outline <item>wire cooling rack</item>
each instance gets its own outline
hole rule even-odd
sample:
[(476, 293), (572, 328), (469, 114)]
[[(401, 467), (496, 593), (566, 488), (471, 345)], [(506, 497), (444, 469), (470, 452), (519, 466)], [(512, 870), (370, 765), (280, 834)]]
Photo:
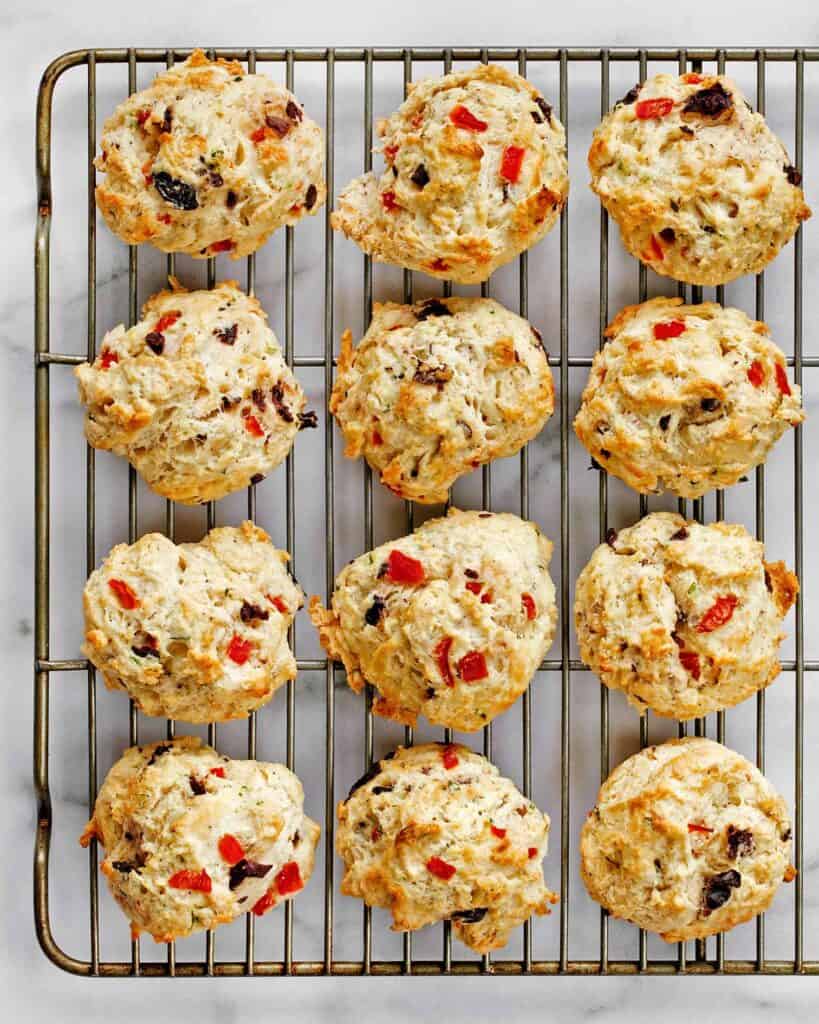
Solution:
[[(98, 83), (102, 70), (118, 73), (100, 115), (137, 88), (140, 69), (149, 77), (191, 52), (133, 48), (77, 51), (57, 58), (43, 74), (37, 109), (36, 335), (36, 512), (35, 779), (38, 804), (34, 882), (35, 922), (47, 957), (67, 971), (86, 976), (550, 974), (819, 974), (819, 961), (806, 953), (806, 831), (817, 808), (803, 801), (806, 752), (805, 674), (819, 668), (805, 653), (805, 596), (797, 602), (781, 681), (732, 713), (745, 724), (748, 755), (765, 769), (766, 729), (773, 731), (783, 789), (793, 808), (796, 882), (767, 915), (741, 930), (737, 956), (727, 955), (735, 934), (671, 947), (608, 916), (587, 900), (576, 878), (576, 833), (602, 777), (663, 724), (622, 710), (576, 658), (570, 626), (572, 580), (616, 514), (630, 522), (650, 507), (603, 473), (589, 475), (569, 433), (576, 397), (609, 312), (663, 288), (700, 302), (704, 291), (659, 281), (610, 244), (607, 216), (593, 199), (572, 268), (568, 211), (553, 236), (480, 289), (518, 307), (552, 337), (560, 405), (553, 423), (509, 465), (477, 474), (463, 500), (536, 518), (556, 541), (561, 619), (553, 651), (518, 707), (472, 738), (553, 816), (553, 849), (546, 861), (547, 880), (561, 892), (559, 911), (549, 920), (528, 923), (505, 951), (480, 958), (452, 945), (449, 924), (414, 935), (388, 936), (385, 915), (338, 896), (333, 853), (335, 800), (387, 744), (450, 736), (424, 727), (379, 737), (369, 702), (351, 702), (341, 668), (323, 658), (307, 628), (290, 639), (317, 656), (298, 650), (299, 680), (245, 724), (207, 728), (208, 742), (234, 745), (233, 756), (261, 756), (269, 738), (273, 756), (300, 772), (321, 769), (306, 806), (324, 829), (315, 875), (298, 900), (258, 923), (250, 916), (224, 929), (165, 947), (134, 939), (98, 881), (98, 850), (80, 855), (73, 844), (80, 822), (95, 800), (98, 782), (125, 745), (143, 740), (156, 724), (98, 688), (93, 667), (77, 656), (76, 589), (51, 614), (50, 597), (64, 585), (70, 551), (84, 546), (82, 579), (112, 543), (158, 527), (176, 538), (187, 512), (151, 497), (130, 468), (126, 501), (109, 496), (111, 455), (101, 484), (95, 452), (85, 445), (69, 383), (71, 366), (93, 357), (101, 333), (120, 320), (135, 323), (144, 265), (159, 256), (124, 248), (98, 229), (94, 200)], [(502, 61), (536, 82), (555, 103), (569, 136), (574, 209), (585, 186), (582, 160), (594, 122), (625, 86), (659, 70), (715, 70), (745, 75), (746, 90), (763, 112), (775, 68), (777, 105), (786, 107), (790, 125), (777, 123), (799, 168), (806, 160), (806, 71), (819, 60), (819, 49), (646, 49), (464, 48), (286, 49), (250, 48), (207, 51), (281, 78), (301, 96), (309, 70), (314, 91), (311, 115), (323, 105), (328, 195), (347, 181), (335, 169), (354, 150), (353, 174), (372, 167), (373, 116), (393, 109), (410, 80), (478, 61)], [(295, 257), (303, 226), (277, 233), (280, 269), (261, 301), (283, 329), (285, 354), (325, 406), (312, 466), (298, 474), (299, 445), (278, 473), (275, 492), (255, 485), (221, 522), (277, 515), (274, 537), (327, 594), (340, 560), (373, 546), (383, 502), (391, 502), (389, 537), (416, 526), (423, 511), (384, 495), (366, 468), (340, 464), (326, 403), (332, 384), (339, 303), (349, 316), (352, 292), (365, 328), (375, 294), (411, 301), (416, 289), (440, 287), (416, 274), (379, 269), (329, 229), (330, 201), (313, 229), (313, 257), (306, 270)], [(85, 115), (87, 152), (77, 168), (60, 166), (56, 186), (70, 179), (74, 205), (87, 210), (86, 343), (77, 351), (52, 351), (51, 340), (62, 320), (50, 298), (53, 119), (56, 86), (67, 72), (84, 76), (85, 112), (80, 92), (71, 93), (73, 122)], [(804, 581), (804, 427), (773, 454), (767, 491), (777, 530), (770, 537)], [(809, 405), (808, 374), (819, 358), (803, 351), (803, 240), (802, 231), (774, 265), (773, 314), (787, 321), (789, 363)], [(98, 323), (98, 287), (107, 270), (98, 268), (98, 246), (118, 246), (122, 300)], [(51, 462), (84, 470), (83, 508), (72, 518), (60, 495), (52, 498)], [(736, 509), (762, 539), (766, 530), (766, 469), (759, 468)], [(574, 305), (575, 271), (599, 253), (594, 301)], [(727, 494), (677, 506), (698, 519), (724, 518)], [(296, 309), (313, 306), (318, 349), (297, 343)], [(766, 315), (765, 282), (762, 274), (741, 293), (749, 312)], [(726, 714), (693, 722), (693, 733), (726, 739)], [(304, 509), (318, 509), (318, 539), (300, 543)], [(190, 532), (194, 540), (218, 521), (212, 503)], [(246, 261), (247, 290), (257, 290), (257, 261), (274, 243)], [(342, 516), (351, 520), (356, 541), (344, 552), (338, 533)], [(169, 256), (154, 283), (194, 264)], [(377, 96), (382, 69), (398, 79), (388, 99)], [(77, 243), (70, 238), (58, 275), (77, 262)], [(363, 482), (363, 502), (351, 503), (348, 478)], [(207, 286), (217, 281), (217, 263), (206, 261)], [(73, 777), (84, 762), (87, 793)], [(87, 732), (87, 751), (75, 750), (82, 729)], [(56, 634), (70, 647), (51, 653)]]

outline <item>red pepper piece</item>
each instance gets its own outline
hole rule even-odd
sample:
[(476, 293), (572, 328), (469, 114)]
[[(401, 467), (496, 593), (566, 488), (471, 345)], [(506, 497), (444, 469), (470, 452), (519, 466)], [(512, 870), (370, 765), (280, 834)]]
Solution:
[(121, 607), (127, 610), (132, 610), (139, 605), (139, 601), (135, 593), (132, 589), (125, 581), (118, 579), (112, 579), (108, 581), (109, 587), (116, 595)]
[(523, 593), (521, 596), (521, 601), (528, 620), (532, 620), (536, 618), (537, 614), (537, 610), (535, 602), (532, 596), (528, 593)]
[(303, 888), (304, 883), (300, 874), (300, 870), (298, 865), (294, 860), (285, 864), (276, 876), (275, 883), (277, 891), (281, 895), (287, 895), (298, 891)]
[(457, 755), (455, 746), (450, 745), (446, 745), (441, 752), (442, 761), (445, 769), (450, 770), (456, 767), (459, 763), (459, 759)]
[(187, 870), (181, 870), (173, 874), (167, 882), (173, 888), (191, 891), (200, 891), (206, 893), (212, 892), (212, 881), (204, 867), (201, 871)]
[(758, 360), (754, 360), (748, 370), (747, 375), (748, 379), (755, 388), (761, 387), (765, 379), (765, 372), (762, 363)]
[(480, 651), (470, 651), (460, 659), (457, 666), (460, 677), (466, 682), (471, 682), (480, 680), (486, 678), (489, 674), (484, 654)]
[(378, 841), (382, 835), (382, 831), (379, 826), (375, 825), (371, 832), (371, 841), (374, 842)]
[(440, 258), (436, 258), (431, 262), (430, 267), (431, 269), (437, 272), (443, 272), (449, 269), (449, 265), (447, 261)]
[(385, 147), (384, 152), (385, 157), (388, 162), (392, 163), (398, 151), (398, 146), (393, 145)]
[(484, 604), (492, 603), (493, 597), (493, 591), (486, 591), (481, 598), (481, 603)]
[(662, 261), (664, 260), (664, 252), (661, 244), (658, 238), (654, 235), (651, 235), (649, 246), (651, 254), (655, 259)]
[(442, 880), (447, 881), (456, 873), (456, 869), (453, 865), (449, 864), (437, 856), (432, 856), (426, 863), (427, 870), (434, 875)]
[(685, 650), (679, 650), (679, 658), (682, 665), (692, 676), (695, 680), (699, 680), (701, 672), (699, 656), (696, 652)]
[(378, 446), (383, 445), (383, 438), (378, 431), (374, 429), (372, 433), (372, 441), (373, 445)]
[(249, 641), (245, 640), (236, 634), (234, 634), (227, 648), (227, 656), (235, 663), (239, 665), (245, 664), (250, 656), (254, 645)]
[(225, 771), (223, 767), (220, 766), (210, 769), (209, 774), (216, 776), (223, 779), (225, 778)]
[(244, 418), (245, 429), (254, 436), (259, 437), (264, 437), (264, 430), (256, 417), (252, 415), (249, 415)]
[(181, 316), (181, 312), (177, 311), (172, 311), (172, 312), (162, 315), (157, 322), (154, 328), (156, 332), (161, 333), (173, 325)]
[(738, 599), (733, 593), (718, 598), (712, 607), (702, 617), (696, 628), (698, 633), (709, 633), (722, 626), (730, 620), (738, 603)]
[(433, 653), (436, 659), (439, 670), (444, 681), (447, 686), (454, 686), (454, 681), (449, 664), (449, 652), (453, 642), (452, 637), (443, 637), (436, 646)]
[(137, 112), (136, 116), (138, 125), (142, 126), (148, 119), (151, 115), (151, 110), (147, 108), (143, 108)]
[(780, 392), (785, 395), (791, 395), (791, 389), (784, 366), (778, 363), (775, 363), (775, 377), (776, 383)]
[(158, 220), (166, 224), (172, 224), (172, 216), (167, 213), (158, 214)]
[(529, 847), (527, 851), (529, 859), (533, 859), (538, 853), (537, 847)]
[(525, 153), (525, 149), (520, 147), (510, 146), (503, 151), (500, 167), (500, 176), (510, 183), (516, 183), (519, 179)]
[(250, 137), (253, 142), (258, 144), (260, 142), (264, 140), (267, 134), (267, 130), (266, 126), (262, 125), (251, 133)]
[(694, 72), (690, 72), (685, 74), (681, 76), (683, 81), (689, 84), (697, 84), (703, 81), (703, 77), (699, 74)]
[(655, 324), (653, 330), (655, 339), (660, 340), (665, 340), (677, 337), (683, 333), (686, 329), (686, 325), (684, 321), (678, 320), (672, 320)]
[(230, 239), (225, 239), (215, 242), (210, 245), (210, 251), (214, 253), (225, 252), (232, 250), (235, 246), (236, 243)]
[(271, 887), (254, 905), (251, 910), (255, 916), (261, 916), (277, 904), (275, 894)]
[(229, 865), (233, 865), (242, 860), (245, 856), (244, 850), (236, 837), (231, 834), (224, 834), (220, 839), (218, 843), (218, 849), (221, 856)]
[(661, 118), (669, 114), (673, 108), (674, 104), (673, 99), (666, 97), (660, 97), (639, 101), (635, 106), (635, 114), (638, 119), (650, 119)]
[(109, 369), (112, 364), (119, 362), (118, 354), (108, 349), (104, 349), (100, 355), (100, 361), (102, 369), (106, 370)]
[(424, 582), (425, 574), (422, 563), (413, 557), (405, 555), (399, 549), (392, 549), (389, 554), (387, 561), (387, 570), (385, 578), (389, 582), (414, 585)]
[(464, 106), (460, 104), (454, 107), (450, 112), (449, 117), (451, 122), (458, 127), (475, 132), (482, 132), (486, 130), (488, 126), (487, 122), (481, 120), (475, 116)]
[(714, 829), (698, 823), (688, 823), (688, 829), (689, 833), (712, 834)]
[(289, 609), (283, 598), (277, 595), (276, 596), (266, 595), (269, 602), (283, 615), (289, 613)]
[(501, 828), (491, 825), (490, 828), (492, 835), (498, 838), (503, 838), (507, 835), (507, 828)]
[(388, 212), (393, 212), (401, 208), (396, 199), (395, 191), (390, 190), (381, 193), (381, 203)]
[(467, 590), (471, 592), (476, 595), (480, 594), (483, 587), (483, 583), (479, 581), (467, 581), (465, 585)]

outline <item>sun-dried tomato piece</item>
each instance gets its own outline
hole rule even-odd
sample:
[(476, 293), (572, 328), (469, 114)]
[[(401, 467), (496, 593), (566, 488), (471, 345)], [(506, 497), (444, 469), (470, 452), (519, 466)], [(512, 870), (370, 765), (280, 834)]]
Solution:
[(449, 653), (454, 640), (450, 637), (443, 637), (437, 644), (433, 652), (442, 678), (447, 686), (454, 686), (454, 681), (449, 664)]
[(426, 863), (426, 867), (429, 872), (442, 880), (447, 881), (452, 878), (456, 872), (456, 868), (437, 856), (432, 856)]
[(385, 577), (388, 582), (412, 585), (423, 583), (425, 579), (424, 567), (420, 561), (403, 553), (399, 549), (394, 549), (389, 552)]
[(127, 610), (132, 610), (139, 605), (139, 601), (134, 591), (125, 581), (118, 579), (112, 579), (108, 581), (109, 587), (116, 595), (121, 607)]
[(303, 887), (304, 883), (300, 874), (299, 866), (294, 860), (285, 864), (281, 869), (276, 876), (275, 883), (277, 890), (280, 895), (287, 895), (298, 891)]
[(107, 348), (100, 353), (100, 360), (101, 368), (105, 370), (109, 369), (112, 364), (119, 362), (119, 358), (117, 353)]
[(462, 104), (458, 104), (450, 111), (449, 116), (450, 121), (457, 127), (479, 133), (485, 131), (488, 127), (488, 123), (478, 118), (474, 115)]
[(660, 340), (665, 340), (677, 337), (683, 333), (686, 329), (686, 325), (684, 321), (678, 320), (661, 322), (654, 325), (653, 331), (655, 339)]
[(256, 417), (252, 415), (249, 415), (244, 419), (245, 429), (254, 436), (259, 437), (264, 437), (264, 430)]
[(456, 767), (459, 763), (459, 759), (456, 752), (456, 748), (452, 745), (446, 745), (441, 752), (442, 761), (445, 769), (450, 770)]
[(277, 595), (272, 596), (270, 594), (266, 595), (267, 599), (280, 613), (284, 615), (289, 613), (289, 609), (286, 603), (281, 596)]
[(657, 119), (668, 115), (674, 107), (674, 100), (668, 97), (658, 97), (637, 102), (635, 106), (635, 114), (638, 119)]
[(788, 380), (786, 371), (784, 366), (779, 363), (775, 363), (775, 378), (777, 386), (780, 392), (785, 395), (791, 395), (791, 388)]
[(765, 372), (762, 363), (758, 360), (754, 360), (748, 370), (747, 375), (749, 382), (756, 388), (761, 387), (765, 379)]
[(701, 672), (699, 654), (695, 652), (682, 649), (679, 652), (679, 658), (682, 665), (692, 676), (695, 680), (699, 680)]
[(245, 664), (250, 656), (253, 648), (252, 643), (234, 634), (230, 641), (227, 650), (227, 656), (235, 663), (239, 665)]
[(399, 203), (397, 202), (395, 192), (391, 190), (385, 190), (381, 195), (381, 201), (384, 208), (389, 212), (393, 212), (401, 208)]
[(521, 593), (521, 602), (526, 614), (527, 620), (534, 620), (537, 616), (537, 608), (534, 600), (531, 594), (527, 593)]
[(261, 916), (277, 904), (275, 894), (271, 888), (252, 906), (252, 913), (256, 916)]
[(714, 833), (714, 829), (699, 823), (688, 823), (687, 828), (689, 833), (710, 834)]
[(209, 774), (210, 774), (223, 779), (226, 777), (224, 767), (218, 766), (210, 769)]
[(489, 674), (484, 654), (480, 651), (470, 651), (459, 660), (457, 667), (459, 676), (466, 682), (471, 682), (480, 680), (486, 678)]
[(698, 633), (706, 633), (711, 632), (727, 623), (731, 618), (738, 603), (738, 599), (735, 595), (729, 594), (718, 598), (714, 604), (701, 618), (696, 628)]
[(507, 829), (494, 826), (495, 825), (490, 825), (490, 830), (493, 836), (500, 838), (504, 838), (507, 833)]
[(480, 594), (483, 587), (483, 583), (479, 581), (468, 580), (465, 585), (467, 590), (471, 592), (476, 595)]
[(222, 859), (230, 865), (233, 865), (244, 859), (245, 855), (244, 851), (239, 841), (232, 834), (226, 833), (219, 840), (218, 845), (218, 849)]
[(199, 871), (189, 870), (181, 870), (175, 873), (169, 878), (168, 883), (172, 888), (180, 889), (190, 891), (200, 891), (206, 893), (212, 892), (212, 880), (204, 868)]
[(173, 325), (181, 316), (181, 311), (174, 311), (162, 315), (158, 320), (154, 328), (156, 332), (161, 333)]
[(236, 244), (232, 239), (224, 239), (213, 243), (209, 247), (210, 251), (214, 253), (225, 252), (232, 250)]
[(523, 147), (507, 146), (503, 152), (500, 167), (500, 176), (507, 181), (511, 183), (515, 183), (519, 180), (525, 151)]

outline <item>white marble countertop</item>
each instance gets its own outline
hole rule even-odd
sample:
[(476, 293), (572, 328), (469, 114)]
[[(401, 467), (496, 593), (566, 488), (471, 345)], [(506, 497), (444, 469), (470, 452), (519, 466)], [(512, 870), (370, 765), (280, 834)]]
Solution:
[[(541, 5), (517, 0), (377, 5), (353, 2), (276, 5), (247, 2), (149, 5), (96, 0), (50, 3), (39, 0), (4, 0), (0, 16), (6, 208), (1, 333), (6, 356), (0, 369), (4, 398), (0, 406), (6, 455), (2, 599), (9, 670), (4, 691), (5, 835), (1, 1002), (11, 1020), (42, 1021), (194, 1019), (215, 1024), (277, 1016), (300, 1021), (353, 1020), (539, 1021), (634, 1020), (766, 1021), (806, 1019), (819, 994), (819, 978), (691, 978), (363, 979), (126, 980), (95, 982), (64, 975), (45, 960), (34, 938), (31, 892), (31, 852), (35, 812), (31, 780), (33, 507), (32, 247), (35, 204), (33, 165), (34, 107), (39, 76), (52, 58), (63, 51), (87, 46), (284, 45), (464, 44), (623, 45), (817, 45), (819, 21), (814, 0), (796, 0), (777, 11), (769, 3), (692, 1), (675, 10), (662, 3)], [(84, 702), (55, 691), (72, 682), (54, 679), (55, 748), (53, 770), (55, 806), (62, 817), (61, 838), (53, 851), (52, 910), (63, 946), (84, 951), (87, 940), (87, 893), (73, 891), (66, 866), (76, 855), (66, 838), (85, 815)], [(56, 340), (78, 352), (84, 344), (85, 213), (81, 203), (69, 212), (55, 241), (53, 322)], [(597, 323), (597, 210), (580, 179), (573, 184), (573, 218), (589, 217), (572, 276), (573, 303), (581, 303), (588, 274), (588, 308), (571, 311), (579, 323)], [(767, 536), (776, 556), (791, 559), (788, 453), (770, 475)], [(768, 771), (787, 788), (791, 761), (792, 705), (784, 696), (768, 717)], [(82, 461), (57, 436), (51, 474), (56, 502), (80, 510), (85, 481)], [(124, 318), (122, 263), (100, 226), (100, 329), (108, 317)], [(71, 174), (81, 173), (85, 156), (84, 95), (81, 87), (54, 129)], [(76, 657), (78, 623), (76, 586), (62, 582), (53, 593), (54, 652)], [(806, 897), (814, 932), (819, 918), (819, 823), (806, 836)], [(574, 709), (575, 749), (596, 760), (596, 733), (585, 728), (584, 717), (597, 729), (597, 691)], [(576, 524), (580, 565), (596, 536), (596, 486), (586, 474), (576, 475), (589, 501), (588, 522)], [(816, 289), (816, 242), (806, 236), (806, 350), (815, 355), (811, 331)], [(123, 501), (112, 511), (99, 509), (98, 556), (123, 533)], [(767, 292), (771, 322), (789, 315), (788, 281), (774, 272)], [(769, 955), (791, 956), (787, 914), (770, 914)], [(78, 551), (76, 565), (82, 568), (82, 523), (64, 524), (54, 516), (55, 539)], [(818, 589), (807, 584), (808, 657), (817, 658)], [(737, 715), (732, 744), (752, 753), (753, 708)], [(305, 589), (321, 588), (321, 577), (311, 575), (308, 534), (296, 556)], [(55, 411), (64, 415), (68, 434), (79, 422), (70, 389), (59, 389)], [(596, 911), (578, 902), (581, 928), (596, 956)], [(100, 740), (101, 773), (107, 769), (122, 728)], [(806, 519), (810, 525), (819, 492), (810, 470), (806, 483)], [(338, 753), (339, 789), (358, 762), (360, 745), (351, 760)], [(297, 259), (297, 275), (315, 273), (308, 239)], [(806, 680), (806, 705), (814, 723), (819, 726), (819, 704), (810, 697), (811, 677)], [(611, 514), (634, 518), (626, 500), (614, 495)], [(308, 793), (321, 798), (320, 781), (304, 763)], [(340, 912), (340, 926), (357, 935), (360, 919)], [(309, 487), (309, 452), (300, 463), (298, 485)], [(806, 955), (819, 956), (819, 935), (806, 934)], [(807, 174), (808, 196), (816, 204), (815, 159)], [(576, 176), (583, 180), (582, 137), (573, 158)], [(534, 479), (548, 488), (548, 465), (535, 464)], [(300, 654), (309, 658), (312, 640), (302, 625)], [(153, 524), (151, 503), (146, 500), (139, 531)], [(809, 536), (805, 565), (816, 566), (816, 544)], [(501, 475), (496, 497), (500, 506), (510, 500)], [(594, 111), (581, 112), (581, 129), (592, 129)], [(316, 727), (316, 759), (323, 757), (321, 721)], [(736, 301), (752, 311), (753, 293), (745, 290)], [(104, 920), (115, 916), (101, 885)], [(809, 759), (805, 794), (815, 805)], [(309, 731), (304, 732), (299, 751), (309, 761)], [(337, 289), (341, 315), (360, 316), (348, 307)], [(550, 881), (556, 882), (557, 849), (553, 844)], [(808, 410), (819, 420), (815, 384)], [(101, 79), (100, 118), (105, 114), (106, 83)], [(633, 740), (634, 721), (626, 726), (625, 751)], [(560, 816), (557, 799), (549, 799), (553, 822)], [(310, 730), (309, 679), (304, 720)], [(819, 75), (812, 74), (810, 87), (816, 100)], [(396, 280), (385, 274), (383, 287), (396, 289)], [(739, 499), (735, 515), (750, 521)], [(278, 331), (282, 312), (270, 311)], [(555, 917), (544, 934), (557, 935)], [(337, 187), (347, 172), (337, 166)], [(581, 256), (585, 239), (592, 259)], [(772, 71), (770, 89), (780, 88)], [(59, 203), (60, 171), (55, 167)]]

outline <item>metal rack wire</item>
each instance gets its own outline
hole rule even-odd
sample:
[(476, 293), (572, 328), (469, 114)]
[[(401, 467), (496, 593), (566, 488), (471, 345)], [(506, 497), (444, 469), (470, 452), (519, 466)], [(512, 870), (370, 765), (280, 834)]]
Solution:
[[(128, 93), (136, 90), (139, 63), (175, 63), (191, 51), (131, 48), (78, 51), (58, 57), (44, 73), (38, 97), (35, 368), (36, 380), (36, 468), (35, 781), (38, 803), (34, 883), (35, 921), (39, 940), (48, 957), (63, 969), (84, 976), (186, 976), (410, 974), (717, 974), (722, 973), (817, 974), (819, 962), (804, 958), (805, 897), (802, 872), (796, 877), (791, 958), (774, 960), (766, 956), (764, 917), (757, 920), (755, 958), (743, 960), (726, 959), (724, 937), (718, 936), (711, 959), (705, 942), (679, 946), (676, 960), (649, 959), (647, 937), (641, 932), (636, 960), (610, 959), (608, 916), (600, 914), (599, 957), (586, 960), (571, 959), (569, 942), (571, 682), (583, 665), (571, 657), (570, 590), (569, 370), (590, 365), (591, 358), (571, 354), (568, 211), (563, 211), (559, 231), (559, 355), (549, 360), (558, 371), (560, 443), (560, 600), (563, 611), (558, 656), (541, 667), (560, 674), (561, 824), (559, 955), (553, 959), (536, 958), (531, 923), (525, 925), (520, 959), (453, 960), (449, 926), (445, 923), (440, 959), (414, 959), (411, 934), (404, 935), (401, 959), (374, 960), (372, 912), (364, 908), (361, 959), (341, 960), (334, 956), (334, 925), (335, 681), (342, 670), (326, 659), (298, 660), (299, 669), (325, 673), (325, 850), (322, 959), (295, 960), (293, 904), (284, 905), (282, 959), (263, 960), (256, 958), (253, 916), (247, 916), (244, 958), (217, 960), (213, 932), (207, 933), (202, 960), (178, 963), (173, 943), (164, 962), (142, 962), (139, 940), (132, 940), (130, 960), (106, 961), (100, 958), (98, 859), (93, 843), (89, 855), (90, 956), (84, 959), (67, 953), (55, 942), (49, 910), (49, 854), (53, 823), (49, 778), (49, 691), (53, 672), (76, 672), (87, 676), (88, 800), (93, 805), (98, 785), (96, 680), (93, 668), (84, 659), (51, 657), (49, 585), (52, 549), (50, 482), (50, 378), (87, 357), (50, 351), (50, 229), (52, 217), (51, 128), (53, 92), (63, 73), (81, 65), (87, 72), (87, 202), (88, 206), (87, 359), (95, 358), (97, 289), (95, 183), (97, 68), (104, 63), (124, 66)], [(681, 70), (700, 70), (704, 61), (723, 71), (727, 61), (755, 63), (758, 108), (764, 112), (768, 62), (792, 64), (795, 84), (795, 164), (803, 165), (805, 123), (805, 63), (819, 61), (819, 49), (693, 48), (683, 49), (426, 48), (212, 49), (210, 55), (243, 61), (252, 73), (263, 62), (284, 64), (287, 87), (293, 88), (296, 63), (321, 64), (325, 73), (326, 177), (329, 197), (334, 195), (336, 64), (363, 64), (364, 170), (371, 167), (374, 63), (400, 63), (406, 89), (416, 62), (436, 62), (447, 72), (455, 61), (512, 61), (523, 76), (536, 62), (557, 68), (559, 116), (570, 134), (569, 66), (576, 61), (599, 64), (601, 113), (609, 109), (611, 62), (634, 62), (645, 79), (649, 61), (676, 62)], [(322, 369), (325, 398), (332, 388), (334, 339), (334, 245), (329, 202), (324, 213), (324, 303), (322, 355), (294, 356), (295, 261), (293, 228), (285, 228), (284, 347), (288, 364)], [(796, 605), (795, 657), (782, 665), (794, 674), (794, 860), (798, 870), (804, 863), (804, 673), (819, 670), (819, 662), (805, 661), (804, 608), (801, 598)], [(806, 367), (819, 367), (819, 358), (804, 356), (802, 343), (803, 253), (801, 231), (794, 242), (793, 372), (798, 384)], [(325, 417), (325, 567), (329, 588), (335, 572), (333, 421)], [(794, 563), (800, 578), (803, 570), (803, 438), (797, 427), (794, 446)], [(599, 230), (599, 320), (601, 333), (609, 318), (609, 238), (607, 214), (601, 210)], [(86, 563), (89, 573), (95, 566), (95, 452), (86, 450)], [(526, 794), (532, 790), (532, 710), (529, 692), (522, 697), (522, 787)], [(611, 769), (609, 693), (600, 687), (600, 777)], [(293, 455), (285, 466), (287, 549), (293, 553), (296, 532)], [(295, 761), (295, 689), (292, 681), (286, 689), (286, 760), (291, 769)], [(128, 261), (128, 325), (137, 322), (138, 250), (131, 246)], [(525, 448), (520, 455), (519, 506), (522, 517), (530, 516), (530, 459)], [(373, 546), (373, 485), (369, 468), (364, 481), (364, 531), (367, 549)], [(756, 533), (765, 536), (765, 470), (758, 468), (755, 481)], [(756, 702), (756, 757), (764, 769), (766, 707), (763, 691)], [(128, 539), (137, 539), (137, 478), (131, 467), (128, 491)], [(374, 754), (371, 697), (365, 703), (363, 762), (368, 767)], [(362, 287), (364, 322), (369, 323), (373, 297), (372, 265), (365, 257)], [(526, 253), (519, 260), (519, 311), (528, 315), (529, 263)], [(608, 483), (599, 473), (599, 536), (604, 540), (608, 526)], [(492, 507), (492, 471), (483, 467), (481, 497), (484, 508)], [(247, 724), (247, 756), (256, 756), (257, 722), (254, 714)], [(764, 277), (756, 278), (755, 316), (762, 319), (765, 309)], [(246, 265), (246, 288), (253, 294), (257, 277), (253, 255)], [(165, 530), (175, 536), (174, 503), (166, 502)], [(130, 705), (129, 741), (138, 742), (138, 715)], [(413, 299), (413, 273), (403, 272), (404, 300)], [(647, 296), (647, 270), (639, 267), (639, 299)], [(483, 732), (483, 752), (492, 756), (492, 725)], [(247, 494), (247, 516), (256, 514), (255, 486)], [(215, 284), (215, 260), (207, 261), (207, 286)], [(716, 720), (716, 738), (725, 738), (725, 713)], [(415, 525), (414, 506), (406, 503), (407, 530)], [(213, 503), (206, 508), (208, 529), (216, 523)], [(640, 744), (649, 742), (645, 717), (640, 724)], [(724, 517), (724, 494), (716, 497), (717, 518)], [(704, 502), (693, 502), (693, 516), (703, 519)], [(705, 721), (697, 720), (693, 731), (704, 735)], [(216, 742), (216, 726), (209, 726), (208, 742)], [(690, 300), (701, 301), (701, 289), (693, 288)], [(175, 271), (174, 256), (167, 257), (168, 274)], [(413, 729), (406, 729), (404, 741), (412, 743)], [(642, 497), (638, 508), (643, 515), (648, 505)]]

